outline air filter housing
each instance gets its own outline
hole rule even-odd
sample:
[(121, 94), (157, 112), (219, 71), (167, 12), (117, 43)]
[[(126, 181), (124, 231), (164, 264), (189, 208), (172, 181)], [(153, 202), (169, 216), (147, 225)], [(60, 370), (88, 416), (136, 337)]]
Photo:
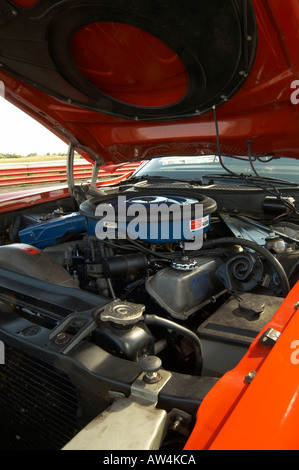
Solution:
[(118, 196), (119, 197), (94, 198), (82, 203), (79, 212), (87, 218), (88, 233), (97, 235), (99, 239), (112, 238), (124, 239), (128, 237), (154, 244), (179, 242), (193, 239), (206, 233), (210, 227), (210, 217), (217, 207), (216, 202), (208, 197), (193, 192), (164, 190), (159, 189), (159, 193), (142, 191), (138, 192), (131, 191)]

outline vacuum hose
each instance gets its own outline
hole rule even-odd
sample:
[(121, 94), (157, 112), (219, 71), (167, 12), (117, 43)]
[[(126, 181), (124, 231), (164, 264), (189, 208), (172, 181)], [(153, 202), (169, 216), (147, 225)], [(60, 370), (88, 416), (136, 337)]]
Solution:
[(276, 272), (278, 276), (280, 281), (280, 285), (284, 296), (286, 297), (290, 290), (290, 285), (286, 274), (284, 269), (279, 261), (265, 248), (259, 245), (254, 242), (248, 240), (231, 237), (227, 238), (223, 238), (212, 240), (205, 242), (202, 249), (208, 249), (220, 246), (235, 245), (240, 245), (255, 251), (265, 258), (272, 266)]

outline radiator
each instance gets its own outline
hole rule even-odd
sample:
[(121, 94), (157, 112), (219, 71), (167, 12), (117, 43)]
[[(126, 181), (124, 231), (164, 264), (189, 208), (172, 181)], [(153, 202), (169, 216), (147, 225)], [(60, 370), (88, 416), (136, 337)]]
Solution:
[(57, 370), (52, 366), (40, 360), (20, 352), (13, 348), (6, 345), (5, 350), (5, 365), (0, 365), (0, 450), (52, 450), (61, 449), (80, 429), (80, 408), (76, 390), (66, 375)]

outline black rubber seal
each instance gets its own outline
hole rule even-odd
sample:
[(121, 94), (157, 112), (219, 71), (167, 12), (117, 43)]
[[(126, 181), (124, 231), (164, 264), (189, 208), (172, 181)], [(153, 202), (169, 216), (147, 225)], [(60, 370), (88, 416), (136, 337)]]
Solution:
[[(41, 0), (31, 9), (13, 8), (19, 13), (14, 20), (0, 24), (0, 61), (7, 72), (29, 84), (53, 96), (73, 104), (112, 115), (131, 119), (160, 121), (167, 120), (180, 120), (210, 111), (213, 106), (220, 106), (238, 91), (247, 78), (254, 62), (257, 44), (257, 26), (252, 0), (189, 0), (185, 2), (179, 0), (101, 0)], [(70, 50), (70, 46), (73, 36), (79, 29), (88, 24), (102, 21), (122, 22), (142, 29), (157, 37), (169, 46), (180, 58), (188, 74), (189, 86), (185, 96), (178, 101), (167, 106), (157, 107), (136, 106), (118, 100), (102, 92), (83, 76), (73, 62)]]

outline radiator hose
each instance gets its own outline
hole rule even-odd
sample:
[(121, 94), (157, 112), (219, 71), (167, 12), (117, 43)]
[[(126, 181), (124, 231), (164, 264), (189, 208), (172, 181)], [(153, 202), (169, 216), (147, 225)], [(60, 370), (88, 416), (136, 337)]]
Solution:
[(203, 363), (202, 348), (200, 340), (198, 336), (189, 329), (178, 324), (168, 319), (163, 318), (155, 315), (149, 314), (144, 314), (143, 318), (145, 324), (150, 325), (154, 325), (166, 328), (175, 332), (192, 340), (194, 347), (196, 361), (195, 372), (194, 370), (195, 375), (201, 375), (202, 367)]

